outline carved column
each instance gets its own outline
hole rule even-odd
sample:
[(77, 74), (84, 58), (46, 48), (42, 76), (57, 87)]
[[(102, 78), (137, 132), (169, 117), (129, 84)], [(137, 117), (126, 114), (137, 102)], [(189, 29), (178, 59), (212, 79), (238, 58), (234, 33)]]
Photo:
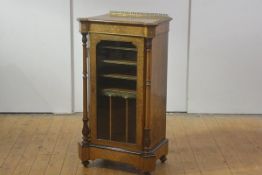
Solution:
[(151, 38), (147, 38), (145, 43), (146, 55), (146, 104), (145, 119), (144, 136), (144, 151), (148, 152), (150, 147), (151, 141), (150, 119), (151, 113), (150, 115), (151, 98), (150, 100), (151, 92), (151, 68), (152, 50), (152, 40)]
[(90, 136), (89, 121), (87, 109), (87, 74), (87, 39), (87, 33), (82, 33), (82, 39), (83, 57), (83, 125), (82, 132), (83, 138), (82, 143), (83, 145), (87, 145), (88, 144), (90, 140)]

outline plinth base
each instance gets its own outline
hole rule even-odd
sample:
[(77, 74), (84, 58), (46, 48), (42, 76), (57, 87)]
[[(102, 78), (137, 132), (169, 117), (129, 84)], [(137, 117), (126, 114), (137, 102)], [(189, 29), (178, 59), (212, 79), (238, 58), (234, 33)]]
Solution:
[(84, 162), (88, 162), (90, 160), (101, 159), (105, 159), (114, 161), (128, 164), (140, 170), (145, 173), (149, 172), (154, 171), (156, 164), (156, 162), (159, 158), (162, 162), (166, 161), (166, 156), (168, 152), (168, 140), (163, 140), (163, 141), (159, 143), (156, 147), (151, 150), (147, 152), (142, 152), (144, 151), (139, 152), (131, 151), (119, 148), (105, 146), (92, 144), (84, 145), (81, 143), (78, 144), (79, 152), (79, 157), (83, 163), (85, 165), (89, 165), (88, 164)]

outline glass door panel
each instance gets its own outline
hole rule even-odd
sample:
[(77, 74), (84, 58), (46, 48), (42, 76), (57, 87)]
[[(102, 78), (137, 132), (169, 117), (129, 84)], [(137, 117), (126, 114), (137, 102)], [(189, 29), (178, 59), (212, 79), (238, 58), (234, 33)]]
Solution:
[(131, 42), (115, 41), (101, 40), (96, 47), (96, 56), (97, 74), (96, 72), (97, 92), (97, 139), (101, 139), (127, 143), (136, 143), (136, 99), (137, 95), (136, 91), (137, 81), (137, 49)]

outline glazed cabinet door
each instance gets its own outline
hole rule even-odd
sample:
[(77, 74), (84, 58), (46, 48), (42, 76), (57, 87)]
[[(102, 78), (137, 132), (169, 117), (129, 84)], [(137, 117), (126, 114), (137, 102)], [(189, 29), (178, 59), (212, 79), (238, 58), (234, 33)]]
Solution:
[(90, 114), (91, 142), (96, 144), (123, 148), (131, 150), (141, 150), (142, 146), (142, 142), (144, 98), (144, 58), (144, 39), (139, 37), (120, 36), (101, 34), (94, 34), (90, 33), (90, 43)]

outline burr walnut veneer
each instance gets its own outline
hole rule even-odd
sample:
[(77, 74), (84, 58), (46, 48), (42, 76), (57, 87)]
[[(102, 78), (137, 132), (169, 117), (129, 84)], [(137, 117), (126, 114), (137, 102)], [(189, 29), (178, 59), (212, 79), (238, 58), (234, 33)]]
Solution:
[(149, 173), (154, 170), (157, 158), (164, 162), (168, 151), (168, 141), (166, 138), (166, 96), (167, 74), (167, 55), (169, 22), (171, 18), (164, 14), (121, 12), (115, 11), (105, 15), (87, 18), (79, 18), (80, 26), (80, 31), (82, 35), (83, 53), (83, 139), (79, 146), (79, 156), (84, 165), (87, 166), (89, 161), (101, 158), (130, 164), (145, 173)]

